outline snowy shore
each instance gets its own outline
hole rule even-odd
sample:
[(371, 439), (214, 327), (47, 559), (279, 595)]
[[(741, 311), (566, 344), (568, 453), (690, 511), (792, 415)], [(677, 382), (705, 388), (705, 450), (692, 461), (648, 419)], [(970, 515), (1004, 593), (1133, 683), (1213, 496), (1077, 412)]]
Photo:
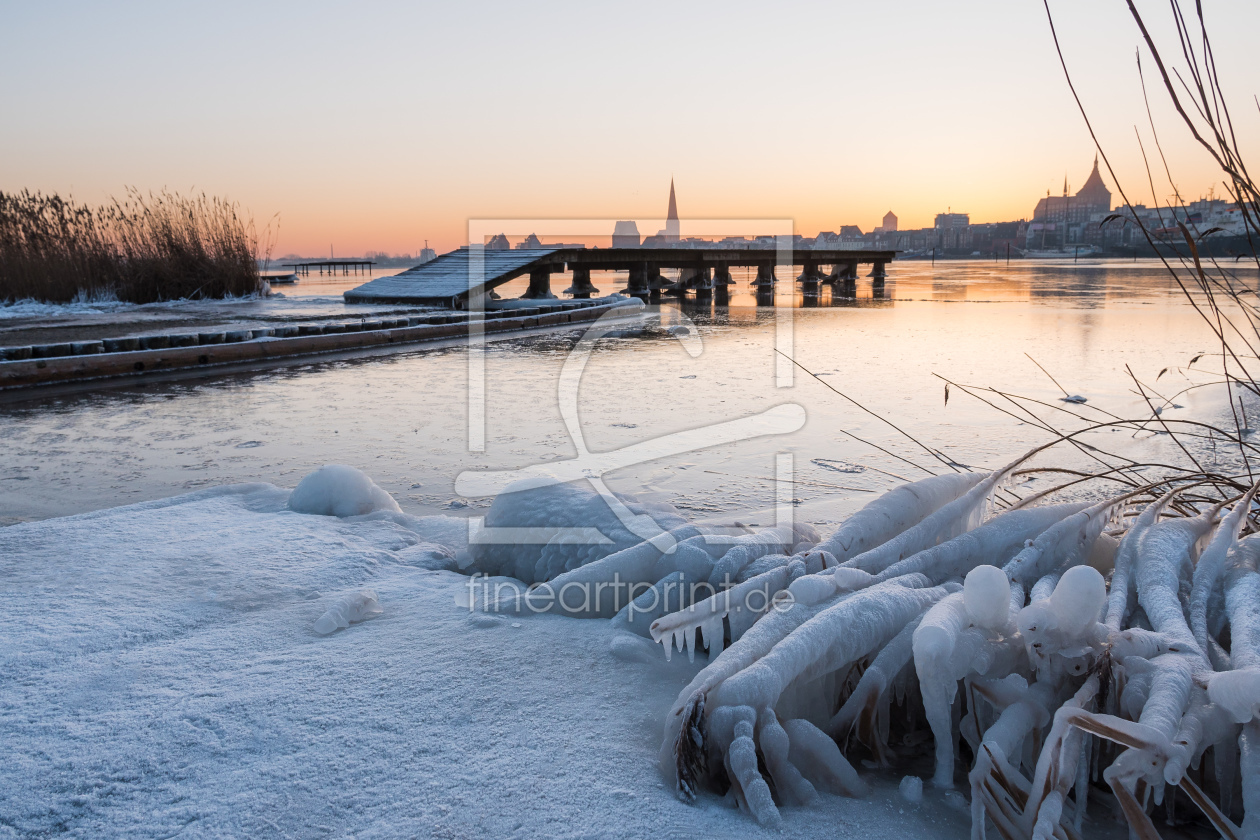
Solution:
[[(430, 570), (426, 542), (458, 550), (466, 536), (462, 520), (381, 512), (347, 519), (294, 513), (285, 508), (289, 492), (263, 483), (212, 488), (172, 499), (0, 529), (0, 750), (0, 838), (56, 834), (79, 837), (321, 837), (757, 837), (775, 835), (711, 795), (691, 807), (679, 802), (658, 771), (656, 757), (668, 705), (701, 665), (677, 656), (667, 664), (658, 646), (614, 630), (608, 622), (539, 614), (507, 618), (473, 614), (456, 604), (469, 579), (455, 572)], [(898, 795), (896, 778), (867, 773), (875, 792), (861, 801), (826, 795), (810, 808), (784, 808), (784, 832), (791, 837), (966, 837), (967, 815), (937, 798), (915, 806)], [(314, 624), (340, 597), (368, 588), (376, 593), (383, 614), (330, 635), (318, 635)], [(642, 645), (643, 657), (613, 655), (616, 636)]]

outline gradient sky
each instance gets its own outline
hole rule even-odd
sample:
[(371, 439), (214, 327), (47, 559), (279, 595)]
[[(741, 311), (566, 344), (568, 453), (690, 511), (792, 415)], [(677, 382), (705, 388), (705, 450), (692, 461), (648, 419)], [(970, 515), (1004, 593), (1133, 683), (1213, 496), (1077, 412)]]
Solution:
[[(278, 253), (351, 255), (370, 250), (414, 253), (425, 238), (441, 252), (466, 242), (468, 218), (646, 218), (664, 215), (670, 176), (675, 177), (682, 217), (792, 218), (805, 235), (853, 223), (868, 231), (891, 207), (905, 228), (925, 226), (948, 207), (984, 222), (1028, 217), (1039, 196), (1084, 182), (1095, 152), (1062, 76), (1040, 0), (779, 3), (537, 2), (532, 3), (300, 2), (1, 2), (0, 8), (0, 190), (55, 190), (92, 203), (134, 187), (203, 190), (239, 201), (262, 226), (279, 213)], [(1133, 126), (1152, 149), (1133, 56), (1139, 36), (1122, 0), (1051, 0), (1074, 79), (1122, 178), (1140, 200), (1151, 201)], [(1260, 151), (1260, 65), (1254, 54), (1260, 4), (1251, 0), (1205, 0), (1218, 63), (1245, 149)], [(1196, 198), (1220, 180), (1204, 154), (1192, 148), (1155, 89), (1155, 117), (1180, 190)], [(1166, 2), (1139, 0), (1150, 22), (1167, 20)], [(1160, 178), (1155, 191), (1163, 201), (1173, 190)]]

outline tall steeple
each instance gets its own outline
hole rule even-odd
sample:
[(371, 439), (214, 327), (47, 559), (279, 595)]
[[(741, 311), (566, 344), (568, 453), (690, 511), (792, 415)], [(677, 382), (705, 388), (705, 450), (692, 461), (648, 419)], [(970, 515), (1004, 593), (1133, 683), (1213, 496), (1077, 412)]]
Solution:
[(1098, 158), (1096, 154), (1093, 168), (1088, 178), (1077, 194), (1078, 197), (1088, 197), (1101, 207), (1102, 212), (1106, 212), (1110, 205), (1110, 193), (1103, 181), (1099, 169)]
[(671, 177), (670, 191), (665, 231), (666, 241), (675, 242), (679, 241), (680, 237), (680, 224), (677, 210), (674, 183)]

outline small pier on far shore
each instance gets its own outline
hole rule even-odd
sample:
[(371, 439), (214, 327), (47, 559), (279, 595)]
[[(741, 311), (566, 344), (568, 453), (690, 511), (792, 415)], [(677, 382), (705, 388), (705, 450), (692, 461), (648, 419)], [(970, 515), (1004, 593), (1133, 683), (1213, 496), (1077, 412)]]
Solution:
[(320, 275), (326, 274), (333, 275), (339, 274), (348, 276), (352, 274), (369, 273), (375, 262), (366, 260), (343, 259), (341, 260), (331, 259), (320, 261), (309, 261), (282, 265), (282, 267), (293, 269), (293, 274), (303, 276), (309, 276), (312, 270), (317, 270)]
[[(759, 303), (772, 300), (776, 283), (775, 267), (787, 265), (803, 267), (796, 280), (805, 296), (817, 295), (821, 284), (851, 292), (859, 279), (859, 266), (871, 266), (868, 276), (876, 290), (883, 289), (887, 264), (895, 259), (897, 251), (810, 249), (738, 248), (662, 248), (640, 247), (588, 248), (565, 247), (502, 250), (463, 247), (394, 276), (377, 278), (343, 294), (347, 303), (426, 303), (465, 309), (471, 300), (492, 298), (495, 288), (527, 274), (530, 282), (522, 299), (541, 300), (557, 298), (551, 287), (551, 274), (572, 273), (572, 284), (562, 292), (580, 300), (600, 295), (593, 272), (629, 272), (623, 293), (645, 299), (667, 294), (685, 295), (692, 292), (699, 300), (715, 296), (720, 303), (733, 283), (731, 267), (756, 267), (755, 287)], [(663, 269), (679, 269), (678, 280), (662, 277)]]

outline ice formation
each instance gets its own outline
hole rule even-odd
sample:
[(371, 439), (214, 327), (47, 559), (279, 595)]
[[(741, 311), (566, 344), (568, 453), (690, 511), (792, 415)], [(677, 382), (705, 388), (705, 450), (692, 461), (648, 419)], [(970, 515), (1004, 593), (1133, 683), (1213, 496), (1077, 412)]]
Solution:
[(304, 477), (289, 497), (288, 508), (296, 513), (343, 517), (364, 515), (377, 511), (401, 512), (397, 502), (360, 470), (350, 466), (330, 464), (322, 467)]
[[(644, 694), (667, 684), (672, 695), (686, 663), (651, 669), (661, 653), (645, 636), (698, 662), (667, 715), (657, 758), (678, 797), (690, 802), (716, 794), (764, 825), (778, 825), (786, 808), (828, 807), (823, 796), (863, 797), (869, 793), (865, 767), (880, 766), (909, 802), (969, 804), (974, 837), (1079, 839), (1115, 810), (1143, 840), (1159, 836), (1150, 812), (1157, 806), (1199, 813), (1225, 838), (1260, 837), (1260, 546), (1250, 492), (1213, 505), (1192, 494), (1132, 492), (1095, 503), (1052, 503), (1036, 497), (996, 513), (991, 500), (1006, 470), (908, 484), (869, 504), (824, 540), (807, 525), (732, 528), (688, 522), (673, 509), (541, 480), (497, 498), (481, 532), (452, 517), (409, 517), (357, 469), (325, 466), (292, 491), (249, 484), (131, 507), (127, 519), (142, 524), (144, 565), (110, 560), (110, 620), (126, 630), (104, 634), (122, 643), (160, 631), (206, 642), (181, 628), (190, 609), (227, 635), (262, 602), (280, 604), (297, 651), (319, 650), (325, 659), (383, 649), (371, 626), (311, 645), (310, 631), (326, 636), (381, 613), (375, 591), (385, 593), (400, 619), (378, 629), (398, 632), (418, 602), (436, 610), (431, 585), (444, 583), (462, 597), (488, 573), (496, 591), (481, 614), (448, 613), (443, 637), (432, 643), (433, 613), (412, 628), (411, 643), (434, 644), (435, 655), (478, 637), (487, 661), (510, 634), (538, 636), (528, 670), (489, 666), (495, 678), (528, 672), (535, 695), (548, 681), (535, 673), (547, 650), (590, 642), (561, 619), (531, 625), (498, 613), (530, 611), (612, 620), (606, 637), (615, 655), (591, 668), (632, 668)], [(189, 546), (231, 529), (244, 513), (271, 519), (231, 545), (249, 585), (230, 585), (213, 564), (191, 564), (185, 547), (150, 538), (171, 531), (160, 513), (194, 498), (209, 507)], [(48, 646), (40, 661), (72, 662), (92, 622), (65, 622), (62, 605), (45, 600), (45, 614), (21, 616), (41, 629), (27, 640)], [(144, 613), (116, 607), (137, 592), (178, 609)], [(97, 581), (74, 592), (79, 617), (96, 611)], [(62, 524), (76, 539), (100, 529), (96, 513)], [(583, 698), (587, 724), (605, 716), (608, 695)], [(57, 577), (74, 578), (59, 566), (64, 539), (43, 547)], [(34, 523), (3, 530), (11, 543), (47, 530)], [(582, 775), (590, 779), (609, 754), (590, 749)], [(598, 599), (600, 590), (631, 583), (630, 597)], [(565, 586), (595, 594), (564, 604)], [(7, 666), (29, 669), (35, 660), (23, 652)], [(269, 639), (281, 624), (270, 620), (257, 627)], [(11, 563), (10, 576), (40, 573)]]
[[(1220, 505), (1199, 506), (1191, 515), (1172, 514), (1173, 493), (1138, 508), (1131, 493), (1094, 504), (1031, 504), (986, 518), (989, 496), (1008, 469), (952, 481), (933, 479), (900, 488), (855, 514), (827, 540), (705, 599), (655, 619), (651, 634), (664, 645), (695, 653), (695, 634), (714, 640), (707, 665), (679, 695), (667, 719), (660, 767), (686, 801), (712, 788), (765, 825), (778, 825), (780, 807), (811, 803), (819, 789), (862, 795), (853, 761), (865, 753), (883, 766), (896, 761), (893, 732), (926, 721), (936, 757), (933, 787), (948, 790), (959, 780), (959, 757), (974, 757), (966, 774), (975, 838), (992, 825), (1003, 838), (1079, 838), (1092, 779), (1102, 777), (1138, 837), (1156, 837), (1147, 811), (1173, 787), (1225, 837), (1254, 838), (1258, 822), (1248, 808), (1241, 829), (1231, 821), (1260, 798), (1260, 780), (1245, 775), (1255, 760), (1260, 701), (1260, 537), (1237, 538), (1253, 506), (1250, 492), (1223, 518)], [(750, 593), (789, 595), (779, 608), (747, 617), (729, 604)], [(1215, 771), (1205, 778), (1200, 767), (1209, 749)], [(1243, 796), (1236, 802), (1233, 785), (1242, 769)]]
[(644, 539), (629, 529), (631, 524), (643, 524), (657, 530), (668, 530), (685, 525), (685, 520), (671, 506), (622, 502), (615, 497), (606, 497), (583, 485), (524, 478), (511, 485), (494, 499), (484, 521), (486, 529), (534, 529), (528, 542), (510, 531), (498, 538), (492, 530), (471, 545), (472, 572), (513, 577), (527, 584), (553, 580), (562, 574), (641, 543)]
[[(715, 791), (765, 826), (780, 825), (782, 807), (807, 807), (823, 793), (864, 797), (863, 758), (889, 768), (918, 743), (936, 758), (929, 793), (919, 777), (904, 776), (900, 792), (911, 803), (933, 796), (970, 804), (974, 839), (993, 827), (1001, 837), (1079, 840), (1093, 780), (1104, 781), (1137, 837), (1155, 838), (1151, 806), (1174, 795), (1192, 805), (1226, 838), (1256, 839), (1260, 716), (1260, 535), (1240, 538), (1253, 511), (1252, 492), (1231, 499), (1232, 505), (1176, 502), (1176, 490), (1150, 502), (1138, 490), (1098, 502), (1047, 503), (1037, 496), (995, 513), (993, 494), (1022, 459), (991, 473), (939, 476), (896, 488), (855, 513), (824, 541), (807, 525), (732, 529), (690, 523), (675, 509), (539, 478), (513, 486), (497, 498), (465, 555), (421, 544), (397, 553), (402, 562), (493, 577), (496, 593), (480, 605), (492, 612), (553, 612), (575, 618), (609, 618), (618, 632), (611, 645), (619, 661), (642, 663), (651, 651), (643, 636), (704, 663), (668, 712), (659, 757), (661, 769), (686, 802)], [(375, 599), (362, 592), (343, 597), (315, 625), (326, 633), (375, 613)]]
[(914, 776), (904, 776), (899, 785), (899, 793), (909, 802), (917, 804), (923, 800), (923, 784), (921, 778)]
[(328, 635), (340, 629), (345, 629), (351, 624), (370, 619), (380, 615), (382, 611), (378, 604), (376, 593), (372, 590), (364, 589), (341, 596), (314, 624), (313, 630), (320, 635)]

